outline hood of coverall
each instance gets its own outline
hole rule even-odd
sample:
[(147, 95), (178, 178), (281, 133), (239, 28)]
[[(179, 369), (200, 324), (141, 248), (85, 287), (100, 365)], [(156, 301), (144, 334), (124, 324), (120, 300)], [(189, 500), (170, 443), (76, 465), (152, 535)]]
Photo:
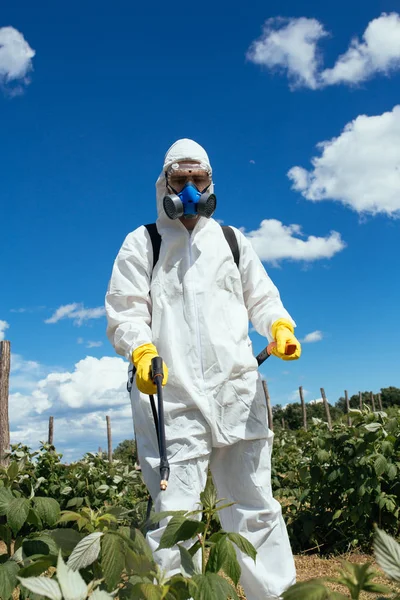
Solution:
[[(178, 225), (178, 223), (168, 218), (163, 207), (163, 199), (168, 193), (166, 184), (165, 173), (172, 164), (184, 160), (189, 160), (198, 161), (206, 164), (212, 173), (209, 157), (203, 147), (196, 142), (192, 140), (184, 138), (176, 141), (169, 149), (165, 156), (163, 168), (156, 182), (156, 190), (157, 206), (158, 220), (164, 223)], [(213, 193), (215, 184), (211, 183), (208, 192)], [(199, 219), (206, 219), (204, 216)]]

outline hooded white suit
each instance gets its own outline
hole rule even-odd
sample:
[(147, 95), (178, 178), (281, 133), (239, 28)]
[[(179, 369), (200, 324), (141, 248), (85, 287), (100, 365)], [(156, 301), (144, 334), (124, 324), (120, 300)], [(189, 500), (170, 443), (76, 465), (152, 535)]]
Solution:
[[(294, 563), (279, 503), (272, 498), (270, 479), (270, 458), (273, 434), (268, 428), (264, 394), (248, 334), (249, 319), (260, 334), (271, 340), (271, 324), (282, 318), (293, 321), (283, 306), (277, 289), (268, 276), (250, 243), (240, 231), (234, 228), (240, 252), (239, 270), (234, 262), (231, 250), (218, 223), (213, 219), (200, 218), (191, 234), (179, 220), (171, 221), (163, 210), (163, 198), (166, 194), (165, 172), (172, 163), (186, 159), (210, 163), (207, 154), (196, 142), (184, 139), (175, 143), (166, 154), (163, 170), (157, 181), (157, 228), (162, 237), (159, 259), (153, 270), (153, 255), (150, 237), (143, 225), (127, 236), (116, 259), (106, 297), (107, 333), (117, 352), (131, 360), (133, 350), (144, 344), (153, 343), (169, 369), (169, 381), (163, 389), (167, 451), (171, 469), (169, 485), (165, 493), (159, 490), (159, 453), (149, 399), (133, 386), (131, 396), (139, 458), (144, 478), (154, 501), (156, 510), (193, 510), (198, 508), (199, 496), (204, 487), (209, 464), (220, 497), (237, 503), (220, 513), (224, 530), (240, 532), (251, 541), (258, 551), (256, 564), (248, 557), (239, 555), (242, 568), (241, 582), (249, 600), (276, 599), (295, 579)], [(163, 550), (155, 553), (160, 566), (171, 574), (179, 570), (179, 551)], [(155, 552), (166, 523), (148, 534), (148, 541)]]

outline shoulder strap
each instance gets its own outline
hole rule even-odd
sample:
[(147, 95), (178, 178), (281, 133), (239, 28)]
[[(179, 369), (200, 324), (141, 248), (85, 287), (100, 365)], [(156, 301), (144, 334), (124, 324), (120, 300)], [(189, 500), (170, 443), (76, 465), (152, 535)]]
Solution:
[(161, 242), (161, 236), (158, 231), (155, 223), (150, 224), (144, 225), (149, 234), (151, 240), (153, 251), (153, 269), (158, 261), (159, 257)]
[(238, 244), (235, 232), (233, 230), (230, 226), (221, 226), (225, 237), (231, 249), (234, 261), (237, 267), (239, 268), (239, 262), (240, 256)]
[[(146, 224), (145, 227), (149, 234), (151, 241), (153, 249), (153, 269), (158, 261), (159, 257), (161, 242), (161, 237), (156, 227), (156, 223)], [(236, 236), (233, 230), (230, 226), (221, 226), (223, 232), (226, 240), (230, 247), (233, 257), (235, 264), (239, 269), (239, 262), (240, 256), (238, 244)]]

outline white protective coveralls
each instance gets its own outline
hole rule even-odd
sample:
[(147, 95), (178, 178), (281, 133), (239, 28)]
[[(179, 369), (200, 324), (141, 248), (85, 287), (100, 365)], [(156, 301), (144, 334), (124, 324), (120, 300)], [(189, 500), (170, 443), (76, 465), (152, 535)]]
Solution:
[[(257, 549), (256, 562), (238, 552), (242, 572), (241, 581), (248, 600), (275, 599), (296, 580), (294, 563), (280, 504), (272, 497), (270, 467), (273, 434), (268, 427), (264, 393), (248, 333), (249, 318), (257, 332), (271, 340), (271, 324), (282, 318), (293, 321), (283, 306), (278, 292), (246, 237), (235, 227), (240, 254), (239, 270), (220, 226), (214, 219), (201, 217), (191, 234), (179, 220), (170, 220), (163, 210), (163, 198), (167, 193), (164, 173), (172, 163), (186, 159), (210, 163), (205, 150), (194, 141), (185, 139), (176, 142), (166, 154), (163, 170), (157, 181), (157, 228), (162, 237), (159, 259), (153, 270), (152, 241), (143, 225), (127, 236), (115, 261), (106, 299), (107, 333), (117, 352), (131, 361), (132, 351), (144, 344), (153, 343), (169, 369), (169, 381), (163, 389), (167, 451), (171, 469), (168, 489), (162, 493), (159, 488), (159, 453), (149, 398), (132, 386), (131, 398), (138, 450), (143, 476), (154, 502), (156, 512), (167, 510), (194, 510), (199, 508), (199, 496), (205, 485), (209, 464), (219, 496), (236, 503), (220, 513), (223, 530), (243, 534)], [(164, 520), (159, 528), (148, 533), (147, 539), (161, 568), (171, 575), (179, 571), (180, 560), (179, 551), (174, 549), (156, 551), (166, 524)]]

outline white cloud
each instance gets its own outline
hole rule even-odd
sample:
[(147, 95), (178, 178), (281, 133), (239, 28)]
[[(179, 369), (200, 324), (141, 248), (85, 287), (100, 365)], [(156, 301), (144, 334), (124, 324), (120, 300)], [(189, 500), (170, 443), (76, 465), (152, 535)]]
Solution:
[(394, 216), (400, 212), (400, 104), (391, 111), (377, 116), (361, 115), (346, 125), (339, 137), (319, 143), (317, 147), (321, 150), (321, 156), (313, 157), (311, 161), (314, 168), (310, 171), (298, 166), (293, 167), (287, 174), (293, 183), (293, 189), (300, 192), (305, 198), (312, 201), (328, 200), (336, 200), (358, 212), (371, 214), (384, 213)]
[(276, 263), (283, 259), (287, 259), (305, 261), (312, 261), (325, 258), (330, 258), (345, 248), (345, 244), (338, 232), (333, 231), (326, 237), (309, 236), (305, 239), (300, 239), (305, 236), (302, 233), (300, 225), (293, 224), (286, 226), (280, 221), (273, 219), (261, 221), (259, 229), (245, 233), (246, 237), (250, 240), (254, 248), (261, 260)]
[(400, 69), (400, 16), (396, 13), (387, 14), (383, 13), (380, 17), (373, 20), (369, 23), (363, 35), (363, 41), (360, 42), (357, 38), (353, 39), (348, 50), (339, 58), (333, 68), (324, 70), (321, 75), (323, 84), (328, 85), (343, 83), (357, 84), (368, 79), (378, 73), (389, 74), (391, 70)]
[(315, 399), (311, 400), (310, 399), (309, 404), (313, 405), (323, 403), (323, 399), (322, 398), (319, 398)]
[(5, 338), (5, 330), (9, 328), (9, 324), (5, 321), (4, 320), (0, 320), (0, 341), (3, 341)]
[(292, 87), (304, 86), (314, 90), (328, 86), (342, 83), (354, 85), (364, 81), (379, 73), (388, 75), (392, 71), (400, 68), (400, 17), (398, 13), (383, 14), (369, 23), (360, 42), (357, 37), (352, 40), (347, 51), (338, 58), (333, 68), (321, 69), (322, 62), (318, 47), (319, 41), (328, 35), (321, 23), (315, 19), (305, 17), (288, 19), (279, 17), (268, 20), (264, 26), (263, 35), (250, 46), (247, 56), (251, 61), (271, 69), (280, 68), (287, 71)]
[(85, 308), (82, 303), (73, 303), (71, 304), (63, 305), (58, 308), (50, 318), (45, 320), (45, 323), (50, 324), (56, 323), (61, 320), (66, 318), (73, 319), (75, 324), (80, 326), (84, 322), (88, 320), (100, 318), (105, 315), (105, 307)]
[(323, 335), (321, 331), (317, 330), (308, 334), (302, 339), (302, 343), (312, 343), (320, 341), (323, 339)]
[(0, 84), (5, 85), (17, 80), (19, 80), (24, 84), (29, 83), (26, 76), (28, 72), (32, 70), (32, 59), (35, 55), (35, 51), (28, 44), (21, 33), (11, 26), (0, 28)]
[(116, 357), (103, 357), (99, 359), (89, 356), (75, 364), (74, 372), (52, 373), (38, 383), (38, 389), (48, 397), (52, 405), (63, 404), (71, 408), (111, 406), (126, 403), (127, 399), (126, 385), (127, 375), (127, 364), (123, 359)]
[(88, 341), (86, 345), (87, 348), (91, 348), (100, 347), (104, 344), (103, 343), (102, 341)]
[[(129, 397), (126, 390), (127, 370), (128, 363), (120, 357), (103, 357), (99, 359), (89, 356), (77, 363), (70, 372), (59, 372), (53, 371), (38, 380), (31, 380), (31, 386), (24, 391), (16, 390), (14, 385), (9, 398), (10, 426), (12, 443), (22, 442), (37, 448), (40, 441), (47, 439), (48, 419), (50, 415), (54, 416), (55, 424), (55, 442), (58, 449), (75, 448), (73, 457), (77, 458), (87, 451), (96, 451), (99, 445), (106, 448), (106, 429), (105, 416), (110, 414), (112, 422), (114, 446), (123, 439), (133, 437), (132, 417)], [(38, 371), (46, 371), (50, 369), (33, 361), (25, 361), (21, 356), (15, 356), (13, 369), (18, 373), (26, 368), (28, 372), (24, 377), (29, 377), (29, 370), (34, 374)]]
[[(300, 402), (299, 390), (297, 389), (292, 392), (289, 397), (290, 401), (295, 402)], [(309, 391), (303, 388), (303, 397), (306, 397), (309, 393)]]
[(289, 19), (278, 17), (267, 20), (264, 25), (262, 37), (252, 43), (247, 53), (247, 58), (253, 62), (271, 68), (282, 68), (287, 70), (288, 75), (294, 86), (303, 85), (312, 89), (318, 87), (316, 76), (320, 61), (317, 49), (317, 42), (328, 34), (316, 19), (310, 19), (303, 17), (296, 19)]

